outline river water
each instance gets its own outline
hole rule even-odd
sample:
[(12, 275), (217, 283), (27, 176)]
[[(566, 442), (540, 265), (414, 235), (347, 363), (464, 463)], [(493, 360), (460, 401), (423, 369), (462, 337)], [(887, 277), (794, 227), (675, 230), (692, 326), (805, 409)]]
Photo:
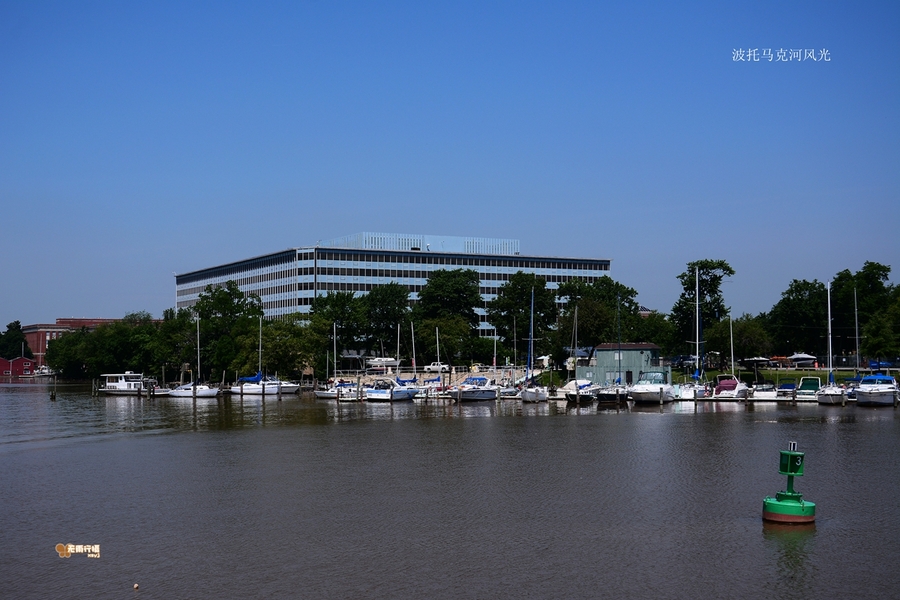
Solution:
[[(53, 402), (45, 385), (0, 386), (0, 598), (782, 598), (884, 598), (900, 596), (900, 414), (892, 408), (822, 407), (812, 404), (681, 403), (616, 411), (582, 407), (568, 411), (508, 401), (455, 405), (385, 404), (342, 405), (297, 396), (282, 400), (190, 399), (91, 398), (88, 388), (61, 385)], [(805, 473), (794, 487), (817, 505), (817, 523), (811, 527), (774, 527), (761, 522), (762, 499), (784, 488), (786, 479), (778, 474), (779, 452), (793, 439), (806, 454)], [(76, 544), (70, 558), (60, 558), (56, 544)]]

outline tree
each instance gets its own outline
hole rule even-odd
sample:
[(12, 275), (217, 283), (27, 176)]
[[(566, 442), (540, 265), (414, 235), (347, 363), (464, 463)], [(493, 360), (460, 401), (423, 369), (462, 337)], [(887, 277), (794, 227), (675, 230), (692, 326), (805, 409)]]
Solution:
[(860, 333), (866, 326), (871, 318), (883, 310), (890, 304), (892, 295), (897, 287), (886, 284), (891, 270), (889, 266), (867, 261), (859, 272), (853, 273), (846, 269), (836, 274), (831, 284), (833, 348), (838, 354), (855, 352), (856, 345), (857, 321)]
[(481, 306), (483, 302), (480, 293), (480, 280), (476, 271), (463, 269), (447, 270), (442, 269), (431, 272), (427, 282), (418, 293), (418, 300), (413, 309), (414, 319), (420, 323), (430, 320), (460, 317), (473, 329), (479, 325), (479, 319), (474, 307)]
[(707, 331), (705, 337), (708, 351), (719, 352), (723, 356), (731, 356), (731, 341), (733, 336), (734, 346), (734, 355), (737, 359), (758, 356), (768, 356), (772, 348), (772, 341), (765, 325), (764, 319), (745, 314), (731, 322), (727, 319), (722, 320)]
[(720, 290), (723, 278), (733, 276), (735, 272), (726, 261), (706, 259), (688, 263), (686, 271), (677, 276), (683, 287), (683, 291), (673, 307), (670, 317), (675, 329), (676, 345), (685, 347), (696, 338), (696, 292), (699, 275), (699, 290), (701, 325), (702, 330), (707, 330), (729, 314)]
[(534, 294), (534, 324), (535, 352), (544, 352), (549, 350), (551, 346), (550, 335), (555, 326), (557, 317), (556, 294), (554, 290), (547, 288), (545, 278), (520, 271), (511, 276), (509, 280), (500, 287), (496, 298), (488, 302), (486, 310), (488, 320), (506, 345), (511, 346), (516, 335), (517, 342), (522, 348), (526, 348), (531, 322), (532, 290)]
[(203, 364), (208, 366), (210, 372), (216, 373), (233, 369), (236, 362), (245, 364), (247, 357), (240, 359), (238, 355), (241, 349), (237, 341), (241, 336), (246, 336), (253, 332), (258, 332), (259, 322), (263, 314), (261, 301), (255, 294), (246, 295), (240, 290), (235, 282), (230, 280), (222, 286), (217, 287), (209, 286), (200, 295), (193, 308), (200, 319), (201, 339), (201, 355)]
[(22, 356), (29, 358), (33, 358), (33, 354), (27, 343), (25, 336), (22, 330), (20, 322), (17, 320), (8, 324), (6, 332), (0, 335), (0, 357), (7, 359), (13, 359)]
[(642, 341), (637, 331), (641, 320), (640, 307), (637, 301), (637, 291), (618, 282), (607, 276), (602, 276), (590, 285), (578, 279), (560, 284), (558, 296), (567, 298), (566, 308), (560, 320), (560, 336), (571, 335), (573, 327), (575, 309), (578, 308), (578, 338), (592, 345), (601, 343), (618, 341), (620, 333), (623, 341)]
[(816, 280), (810, 281), (794, 279), (778, 302), (766, 316), (767, 328), (774, 341), (774, 351), (779, 354), (789, 355), (794, 352), (805, 352), (815, 354), (827, 354), (827, 292), (824, 284)]
[(364, 316), (365, 348), (367, 353), (387, 342), (395, 340), (398, 325), (403, 326), (405, 331), (409, 331), (407, 324), (409, 317), (409, 293), (407, 287), (394, 282), (374, 287), (367, 295), (360, 298), (361, 306), (361, 311)]

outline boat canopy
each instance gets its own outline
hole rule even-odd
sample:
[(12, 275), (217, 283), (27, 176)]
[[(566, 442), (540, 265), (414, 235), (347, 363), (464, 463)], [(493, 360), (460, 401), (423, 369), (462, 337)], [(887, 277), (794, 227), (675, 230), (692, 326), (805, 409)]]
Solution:
[(259, 383), (262, 379), (262, 374), (258, 371), (255, 376), (245, 377), (241, 377), (238, 379), (238, 383), (244, 382), (245, 383)]

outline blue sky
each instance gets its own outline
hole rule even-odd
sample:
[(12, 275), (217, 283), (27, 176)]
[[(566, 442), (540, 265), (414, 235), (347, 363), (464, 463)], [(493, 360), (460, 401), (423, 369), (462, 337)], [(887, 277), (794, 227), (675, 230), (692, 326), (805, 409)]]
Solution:
[[(726, 259), (737, 273), (722, 289), (735, 314), (767, 311), (794, 278), (824, 281), (842, 269), (859, 270), (867, 259), (899, 268), (900, 114), (900, 4), (893, 2), (707, 2), (383, 2), (171, 2), (0, 2), (0, 279), (3, 283), (0, 324), (50, 322), (59, 317), (118, 317), (141, 309), (158, 316), (174, 302), (174, 274), (363, 231), (520, 238), (523, 254), (611, 258), (613, 278), (638, 290), (641, 304), (667, 312), (681, 292), (677, 278), (690, 260)], [(767, 61), (766, 49), (827, 50), (830, 60)], [(734, 61), (734, 50), (757, 48), (762, 61)]]

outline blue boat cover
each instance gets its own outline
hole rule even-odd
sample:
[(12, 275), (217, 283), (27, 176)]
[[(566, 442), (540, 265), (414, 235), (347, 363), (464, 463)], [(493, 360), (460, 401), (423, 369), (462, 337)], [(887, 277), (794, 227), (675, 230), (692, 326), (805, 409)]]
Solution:
[(262, 376), (261, 372), (257, 372), (256, 376), (246, 377), (242, 377), (238, 379), (238, 383), (244, 382), (249, 383), (258, 383), (262, 380)]

